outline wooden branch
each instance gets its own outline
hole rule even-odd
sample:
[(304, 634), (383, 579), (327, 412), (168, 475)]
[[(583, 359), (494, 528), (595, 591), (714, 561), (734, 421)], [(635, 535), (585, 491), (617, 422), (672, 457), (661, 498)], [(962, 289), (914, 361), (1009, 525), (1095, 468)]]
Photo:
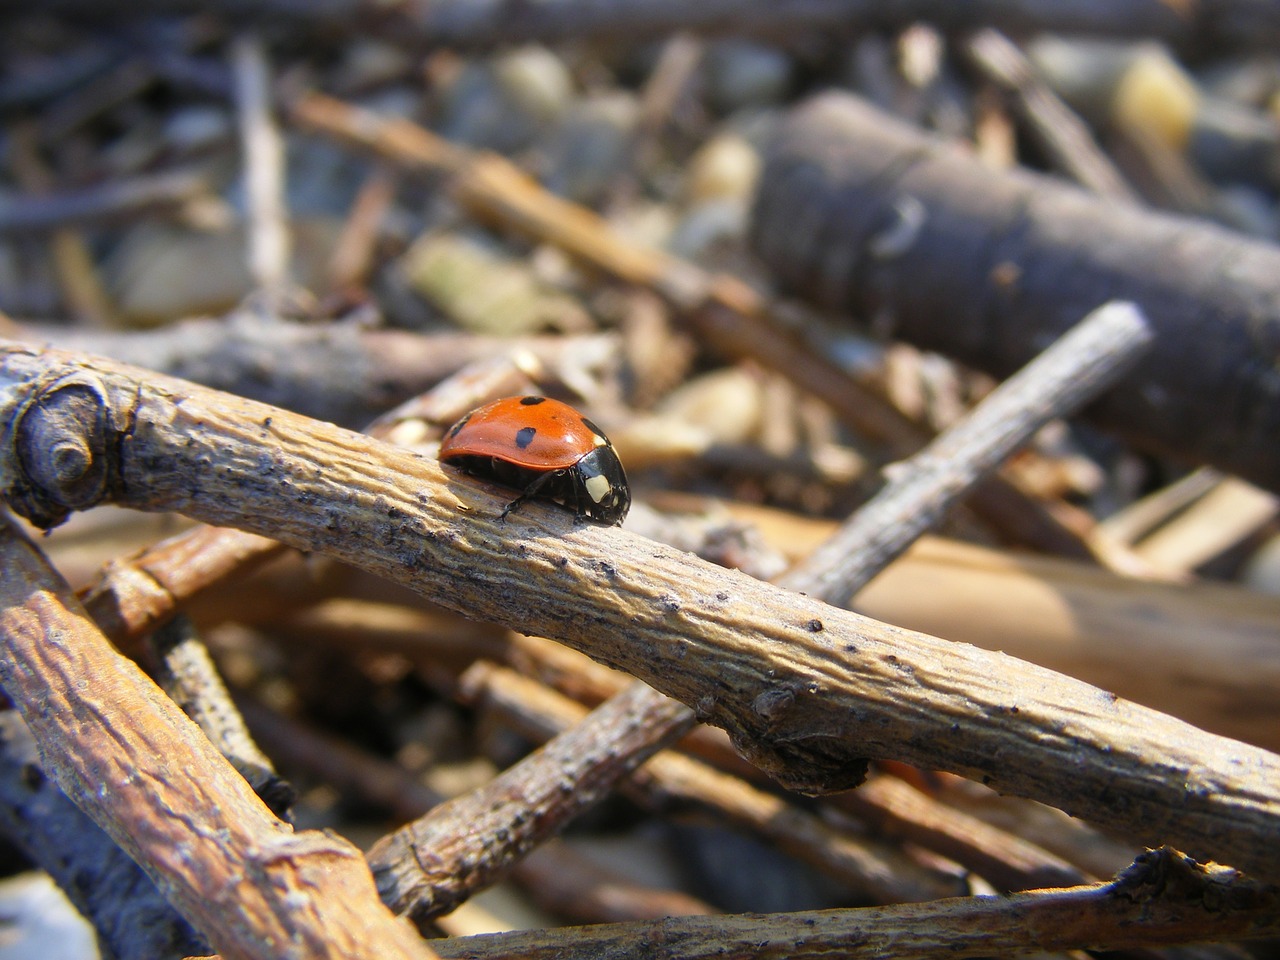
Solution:
[(893, 335), (953, 356), (1002, 378), (1017, 369), (1104, 298), (1134, 301), (1148, 315), (1156, 332), (1156, 346), (1126, 381), (1089, 409), (1088, 416), (1143, 448), (1208, 462), (1270, 488), (1280, 488), (1280, 410), (1271, 371), (1280, 341), (1280, 307), (1273, 281), (1280, 273), (1280, 249), (1194, 220), (1117, 205), (1050, 178), (1023, 172), (994, 173), (954, 144), (930, 137), (846, 94), (827, 94), (796, 108), (782, 127), (760, 182), (752, 231), (754, 248), (781, 280), (801, 295), (858, 317), (879, 316), (892, 322)]
[(272, 114), (270, 69), (264, 44), (258, 36), (247, 33), (236, 38), (231, 45), (231, 62), (235, 88), (239, 131), (245, 170), (244, 183), (247, 203), (248, 267), (256, 288), (265, 297), (268, 309), (274, 314), (283, 296), (288, 268), (290, 240), (285, 221), (284, 182), (284, 143)]
[(1113, 303), (1100, 307), (982, 401), (963, 418), (907, 462), (895, 465), (890, 481), (842, 527), (780, 581), (785, 586), (837, 604), (844, 604), (924, 532), (933, 528), (966, 493), (1053, 418), (1067, 415), (1111, 385), (1151, 347), (1152, 333), (1145, 319), (1131, 304)]
[[(438, 808), (380, 843), (370, 855), (384, 900), (422, 924), (489, 882), (518, 858), (604, 792), (606, 787), (693, 724), (692, 711), (640, 684), (614, 697), (588, 717), (573, 716), (574, 726), (554, 737), (543, 751), (519, 763), (486, 788)], [(904, 480), (891, 485), (789, 577), (788, 587), (840, 602), (876, 574), (981, 478), (1051, 418), (1063, 414), (1110, 382), (1151, 340), (1145, 321), (1129, 305), (1113, 305), (1097, 312), (996, 392), (960, 424), (903, 467)], [(644, 784), (647, 797), (674, 793), (683, 800), (703, 803), (831, 872), (875, 902), (924, 899), (947, 892), (909, 860), (835, 834), (811, 816), (690, 761), (666, 755), (655, 759), (633, 783)]]
[(536, 845), (558, 832), (564, 825), (608, 794), (618, 781), (654, 753), (681, 736), (693, 723), (692, 713), (680, 703), (656, 694), (641, 684), (635, 684), (591, 713), (589, 719), (557, 737), (482, 787), (440, 805), (416, 821), (378, 841), (367, 855), (383, 900), (399, 915), (405, 915), (421, 925), (452, 909), (475, 892), (490, 885)]
[(0, 831), (38, 868), (48, 873), (92, 926), (113, 960), (155, 960), (160, 957), (208, 952), (208, 945), (162, 896), (139, 866), (44, 774), (36, 744), (17, 710), (0, 712)]
[(720, 958), (825, 958), (837, 956), (851, 960), (949, 960), (958, 956), (994, 956), (1099, 947), (1107, 950), (1276, 935), (1280, 928), (1280, 899), (1275, 888), (1246, 883), (1219, 868), (1201, 866), (1164, 851), (1152, 851), (1111, 883), (998, 897), (971, 897), (889, 907), (748, 916), (675, 918), (651, 923), (627, 923), (496, 934), (432, 941), (442, 957), (477, 960), (519, 957), (523, 960), (575, 960), (598, 957), (634, 960), (651, 957), (659, 944), (664, 960), (716, 960)]
[(285, 551), (285, 547), (272, 539), (240, 531), (201, 526), (153, 545), (132, 556), (111, 561), (82, 592), (80, 598), (93, 621), (121, 649), (137, 660), (141, 654), (140, 641), (204, 591), (236, 581)]
[[(1179, 586), (1133, 581), (1078, 563), (997, 550), (927, 536), (858, 594), (856, 609), (879, 620), (1000, 651), (1083, 680), (1212, 731), (1280, 752), (1280, 600), (1231, 585), (1206, 581)], [(834, 523), (741, 504), (730, 504), (732, 515), (756, 525), (770, 543), (794, 561), (801, 561), (832, 534)]]
[[(775, 792), (763, 790), (735, 776), (718, 771), (702, 761), (671, 751), (661, 751), (618, 786), (650, 811), (700, 809), (716, 823), (736, 826), (749, 835), (757, 836), (840, 882), (856, 895), (874, 903), (920, 901), (955, 895), (965, 889), (960, 877), (919, 864), (897, 846), (876, 838), (858, 836), (831, 826), (818, 815), (802, 809)], [(558, 738), (588, 725), (586, 708), (548, 688), (513, 671), (481, 663), (464, 678), (476, 702), (497, 713), (520, 734), (538, 741)], [(617, 695), (605, 705), (612, 704), (624, 695)]]
[(726, 729), (754, 762), (786, 783), (811, 793), (846, 788), (862, 779), (861, 757), (888, 757), (981, 780), (1007, 793), (1039, 799), (1146, 843), (1167, 843), (1274, 879), (1280, 867), (1269, 851), (1280, 832), (1280, 757), (1212, 735), (1069, 678), (1001, 655), (894, 628), (683, 555), (620, 529), (580, 525), (555, 505), (533, 504), (505, 524), (497, 519), (508, 494), (368, 438), (249, 401), (113, 363), (0, 343), (0, 476), (8, 503), (40, 525), (55, 523), (69, 511), (104, 502), (186, 514), (206, 522), (263, 532), (298, 548), (331, 554), (418, 590), (448, 608), (566, 643), (644, 680)]
[(295, 832), (274, 817), (193, 723), (130, 662), (113, 651), (89, 620), (69, 588), (10, 520), (0, 533), (0, 552), (6, 573), (0, 585), (0, 681), (36, 737), (49, 772), (65, 793), (144, 869), (172, 904), (227, 958), (278, 958), (286, 948), (311, 957), (385, 957), (426, 958), (433, 955), (410, 928), (380, 905), (362, 856), (337, 836)]
[[(836, 795), (832, 802), (878, 832), (939, 853), (978, 874), (1002, 891), (1080, 884), (1094, 879), (1063, 860), (1006, 831), (987, 825), (894, 778), (874, 775), (857, 789)], [(376, 604), (332, 600), (314, 613), (269, 626), (273, 636), (290, 635), (307, 645), (319, 641), (343, 649), (390, 650), (433, 667), (457, 654), (454, 641), (440, 642), (441, 618)], [(505, 645), (490, 641), (477, 651), (473, 640), (473, 653), (518, 670), (580, 703), (599, 704), (625, 688), (627, 678), (561, 646), (538, 638), (520, 637)], [(359, 762), (338, 744), (310, 745), (316, 736), (292, 725), (277, 737), (280, 752), (307, 757), (306, 765), (322, 779), (344, 790)], [(680, 742), (679, 750), (750, 781), (760, 774), (733, 751), (722, 731), (700, 726)], [(388, 784), (389, 772), (359, 777), (361, 794), (398, 812), (406, 820), (421, 814), (422, 808), (403, 813), (403, 799), (413, 786)], [(521, 727), (526, 736), (546, 736), (546, 728)], [(263, 730), (286, 722), (280, 717)]]
[[(26, 325), (12, 337), (113, 358), (351, 427), (362, 427), (391, 407), (425, 391), (472, 362), (527, 350), (553, 370), (566, 363), (610, 364), (617, 355), (617, 341), (613, 336), (567, 337), (540, 336), (512, 339), (447, 333), (421, 334), (389, 329), (366, 329), (355, 323), (316, 324), (264, 319), (245, 310), (217, 319), (186, 320), (146, 332), (76, 331), (46, 325)], [(263, 357), (270, 357), (270, 376), (263, 377)]]
[(297, 796), (291, 785), (277, 774), (272, 763), (252, 739), (205, 645), (187, 618), (178, 615), (156, 630), (149, 640), (157, 667), (153, 675), (158, 685), (192, 720), (270, 809), (283, 818)]
[(1018, 111), (1034, 137), (1058, 167), (1086, 188), (1102, 196), (1139, 205), (1142, 199), (1098, 145), (1084, 121), (1040, 78), (1033, 65), (1013, 42), (996, 30), (982, 29), (964, 44), (968, 56), (985, 76), (1013, 95)]

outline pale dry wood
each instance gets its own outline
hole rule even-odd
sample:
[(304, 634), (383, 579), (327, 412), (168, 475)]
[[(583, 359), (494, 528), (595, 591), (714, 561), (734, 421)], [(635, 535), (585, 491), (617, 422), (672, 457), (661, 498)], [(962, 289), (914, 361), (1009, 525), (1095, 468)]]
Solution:
[(1175, 481), (1123, 506), (1100, 523), (1099, 527), (1116, 540), (1129, 544), (1135, 543), (1210, 491), (1224, 475), (1211, 468), (1203, 467), (1192, 471)]
[(239, 133), (243, 155), (248, 221), (248, 268), (257, 288), (274, 307), (284, 293), (290, 252), (284, 198), (284, 144), (272, 114), (270, 68), (265, 47), (260, 37), (253, 33), (246, 33), (235, 39), (231, 46), (231, 62), (238, 116)]
[(1266, 527), (1280, 512), (1280, 497), (1234, 477), (1222, 477), (1217, 484), (1183, 512), (1143, 538), (1135, 547), (1138, 553), (1163, 567), (1188, 571), (1198, 568)]
[(677, 918), (649, 923), (629, 923), (498, 934), (433, 941), (442, 957), (472, 960), (574, 960), (607, 956), (613, 960), (641, 960), (660, 952), (664, 960), (740, 960), (841, 957), (845, 960), (952, 960), (956, 957), (1011, 956), (1099, 945), (1119, 949), (1215, 939), (1274, 936), (1280, 927), (1280, 906), (1275, 888), (1242, 883), (1228, 871), (1187, 863), (1167, 852), (1157, 851), (1140, 858), (1130, 870), (1110, 883), (997, 897), (973, 897), (887, 907), (751, 916)]
[(269, 407), (112, 363), (7, 342), (0, 350), (0, 422), (6, 425), (0, 459), (5, 494), (11, 505), (44, 525), (105, 500), (261, 531), (297, 547), (331, 554), (423, 592), (446, 607), (573, 645), (694, 707), (702, 718), (727, 729), (752, 760), (787, 784), (813, 792), (846, 788), (862, 779), (862, 757), (887, 757), (976, 778), (1008, 793), (1040, 799), (1145, 843), (1172, 843), (1199, 857), (1229, 863), (1267, 877), (1280, 877), (1280, 866), (1269, 851), (1280, 832), (1280, 757), (1203, 731), (1085, 684), (1019, 660), (886, 625), (705, 563), (619, 529), (583, 526), (554, 505), (532, 504), (504, 524), (497, 519), (507, 494), (365, 437)]
[(332, 957), (427, 957), (433, 956), (409, 927), (382, 908), (360, 852), (335, 836), (296, 832), (274, 817), (192, 722), (135, 665), (112, 650), (66, 585), (12, 523), (5, 521), (0, 540), (6, 575), (0, 583), (0, 679), (39, 742), (47, 771), (70, 797), (143, 867), (171, 903), (227, 958)]

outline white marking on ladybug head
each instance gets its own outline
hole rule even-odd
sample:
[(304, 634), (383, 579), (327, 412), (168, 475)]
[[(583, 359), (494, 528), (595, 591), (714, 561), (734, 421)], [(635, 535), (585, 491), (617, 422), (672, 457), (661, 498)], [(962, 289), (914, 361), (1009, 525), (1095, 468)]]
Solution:
[(597, 434), (593, 434), (592, 441), (593, 439), (593, 446), (597, 448), (607, 446), (609, 445), (609, 441), (605, 438)]
[(610, 495), (611, 487), (609, 480), (604, 475), (596, 475), (586, 478), (584, 485), (588, 494), (595, 503), (600, 504)]

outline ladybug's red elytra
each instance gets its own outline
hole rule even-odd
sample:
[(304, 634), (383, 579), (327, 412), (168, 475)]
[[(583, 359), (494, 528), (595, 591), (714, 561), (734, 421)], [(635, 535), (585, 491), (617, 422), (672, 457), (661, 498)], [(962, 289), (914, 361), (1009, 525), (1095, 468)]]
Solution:
[(501, 515), (502, 520), (526, 499), (536, 496), (557, 500), (574, 509), (577, 514), (611, 526), (622, 522), (630, 508), (630, 495), (626, 475), (612, 445), (602, 431), (573, 407), (541, 395), (503, 398), (480, 407), (463, 417), (446, 434), (439, 451), (439, 461), (457, 466), (471, 474), (522, 490), (522, 494), (506, 506)]

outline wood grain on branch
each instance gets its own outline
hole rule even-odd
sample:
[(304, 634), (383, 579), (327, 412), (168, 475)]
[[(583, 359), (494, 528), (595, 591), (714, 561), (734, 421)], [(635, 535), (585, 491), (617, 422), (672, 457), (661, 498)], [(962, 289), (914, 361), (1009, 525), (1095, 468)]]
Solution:
[(432, 941), (442, 957), (475, 960), (519, 957), (523, 960), (574, 960), (598, 957), (640, 960), (660, 949), (665, 960), (838, 957), (854, 960), (949, 960), (958, 956), (1002, 956), (1100, 945), (1108, 949), (1138, 948), (1154, 944), (1274, 936), (1279, 926), (1277, 889), (1241, 882), (1228, 871), (1188, 863), (1164, 850), (1142, 856), (1132, 868), (1110, 883), (997, 897), (970, 897), (888, 907), (750, 916), (673, 918), (658, 922), (612, 924)]
[(826, 93), (795, 109), (780, 129), (757, 194), (752, 243), (788, 287), (822, 305), (883, 323), (896, 337), (955, 357), (1003, 378), (1022, 365), (1104, 299), (1132, 300), (1152, 320), (1157, 345), (1125, 382), (1089, 408), (1089, 416), (1142, 448), (1213, 464), (1273, 489), (1280, 488), (1280, 383), (1273, 372), (1280, 353), (1280, 249), (1201, 222), (1116, 204), (1050, 178), (1026, 172), (992, 172), (957, 144), (928, 136), (850, 95)]
[(382, 907), (360, 851), (335, 836), (311, 832), (297, 833), (275, 818), (196, 726), (135, 665), (115, 652), (88, 618), (72, 592), (8, 518), (0, 531), (0, 549), (6, 574), (0, 582), (0, 680), (39, 743), (46, 768), (65, 793), (142, 866), (171, 903), (228, 958), (331, 957), (432, 957), (413, 930)]
[(0, 712), (0, 827), (7, 841), (22, 851), (33, 866), (49, 874), (93, 927), (106, 953), (116, 960), (143, 960), (208, 952), (208, 944), (165, 900), (143, 870), (44, 773), (36, 743), (17, 710)]
[(591, 713), (589, 721), (568, 730), (482, 787), (437, 806), (426, 815), (378, 841), (368, 855), (383, 900), (397, 912), (421, 924), (456, 907), (470, 895), (494, 882), (519, 858), (610, 792), (617, 782), (655, 752), (687, 731), (694, 719), (681, 703), (655, 695), (641, 684), (635, 684)]
[(1280, 873), (1272, 848), (1280, 832), (1280, 757), (1203, 731), (1080, 682), (1005, 656), (891, 627), (684, 555), (619, 529), (577, 526), (569, 512), (535, 503), (504, 523), (497, 520), (507, 494), (371, 439), (260, 404), (114, 364), (5, 342), (0, 350), (0, 474), (8, 503), (43, 526), (99, 502), (183, 513), (203, 521), (263, 532), (298, 548), (331, 554), (409, 586), (466, 615), (552, 637), (644, 680), (728, 731), (752, 760), (789, 785), (812, 792), (846, 788), (861, 780), (863, 757), (894, 758), (979, 779), (1005, 792), (1039, 799), (1149, 844), (1169, 843), (1274, 880)]

